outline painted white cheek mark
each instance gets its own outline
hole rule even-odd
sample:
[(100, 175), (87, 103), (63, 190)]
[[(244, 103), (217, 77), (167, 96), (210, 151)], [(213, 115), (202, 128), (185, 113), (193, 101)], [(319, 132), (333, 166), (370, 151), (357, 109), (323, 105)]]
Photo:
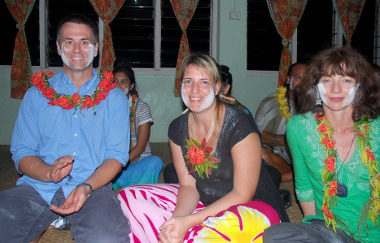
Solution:
[(90, 53), (88, 59), (88, 61), (86, 67), (87, 67), (93, 62), (94, 56), (94, 45), (90, 44), (89, 43), (89, 47)]
[(182, 85), (181, 83), (181, 96), (182, 100), (186, 106), (187, 107), (189, 108), (189, 104), (185, 96), (184, 87), (183, 83)]
[(325, 96), (326, 90), (323, 84), (322, 83), (318, 83), (317, 87), (319, 92), (320, 97), (322, 101), (326, 106), (327, 104), (327, 100)]
[(70, 67), (70, 65), (68, 59), (65, 55), (65, 52), (69, 51), (66, 49), (68, 48), (63, 47), (63, 43), (61, 46), (61, 54), (60, 52), (61, 58), (63, 62), (66, 66)]
[(290, 80), (290, 85), (289, 83), (290, 90), (292, 90), (293, 92), (294, 88), (293, 85), (294, 87), (294, 77), (292, 76)]
[(124, 89), (124, 92), (127, 96), (129, 92), (129, 87), (128, 87)]
[(356, 86), (351, 87), (349, 91), (348, 96), (344, 101), (344, 106), (346, 106), (350, 105), (353, 101), (355, 97), (357, 88), (358, 88), (358, 85), (354, 85)]
[(200, 112), (210, 107), (213, 103), (215, 99), (215, 95), (213, 87), (211, 87), (209, 93), (205, 98), (205, 100), (201, 105), (198, 112)]

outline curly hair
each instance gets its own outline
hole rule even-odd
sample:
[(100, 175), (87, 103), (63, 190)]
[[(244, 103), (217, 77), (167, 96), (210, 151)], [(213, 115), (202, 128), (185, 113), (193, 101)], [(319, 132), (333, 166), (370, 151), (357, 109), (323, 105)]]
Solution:
[(320, 112), (324, 113), (322, 105), (317, 105), (316, 101), (319, 96), (317, 86), (321, 78), (325, 76), (329, 77), (335, 75), (348, 76), (355, 79), (358, 85), (358, 88), (353, 103), (353, 121), (359, 121), (363, 115), (368, 119), (374, 119), (380, 115), (380, 82), (379, 75), (363, 56), (355, 50), (349, 47), (341, 47), (339, 48), (330, 48), (322, 51), (313, 58), (306, 73), (300, 88), (300, 113), (305, 113), (310, 111), (315, 113)]

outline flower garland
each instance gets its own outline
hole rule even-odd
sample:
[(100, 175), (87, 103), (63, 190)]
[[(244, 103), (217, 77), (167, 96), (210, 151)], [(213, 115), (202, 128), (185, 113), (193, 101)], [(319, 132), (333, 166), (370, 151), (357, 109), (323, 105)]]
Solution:
[(291, 117), (291, 113), (290, 115), (288, 104), (288, 101), (285, 95), (286, 95), (287, 90), (285, 87), (281, 86), (282, 87), (277, 88), (276, 95), (277, 100), (280, 106), (280, 110), (283, 117), (284, 116), (288, 121)]
[(191, 166), (190, 174), (196, 171), (201, 179), (203, 179), (203, 173), (208, 178), (211, 173), (211, 168), (219, 168), (216, 164), (220, 161), (209, 153), (214, 149), (211, 147), (207, 147), (206, 143), (206, 139), (203, 139), (201, 144), (191, 137), (188, 141), (186, 138), (187, 145), (185, 146), (187, 150), (187, 154), (184, 156), (187, 161), (187, 164)]
[(109, 92), (116, 87), (116, 83), (113, 80), (113, 76), (112, 72), (104, 72), (101, 76), (101, 80), (96, 89), (92, 95), (88, 95), (80, 96), (77, 92), (72, 95), (62, 95), (57, 93), (49, 84), (48, 79), (52, 77), (54, 73), (50, 71), (46, 72), (36, 72), (32, 77), (32, 82), (35, 87), (40, 91), (41, 91), (43, 96), (49, 99), (49, 104), (53, 106), (59, 106), (67, 110), (74, 108), (76, 110), (79, 106), (81, 110), (85, 108), (88, 109), (97, 105), (108, 96)]
[[(322, 145), (323, 145), (325, 157), (325, 165), (322, 174), (322, 181), (324, 184), (324, 192), (322, 206), (322, 210), (327, 227), (331, 225), (336, 232), (337, 220), (337, 216), (332, 212), (332, 208), (336, 206), (338, 202), (338, 198), (337, 194), (338, 186), (336, 170), (336, 160), (337, 152), (335, 148), (335, 142), (332, 137), (334, 130), (324, 115), (318, 114), (313, 115), (317, 122), (317, 129), (320, 134), (320, 140)], [(364, 219), (369, 217), (374, 225), (378, 223), (377, 218), (380, 214), (380, 176), (378, 168), (378, 161), (375, 159), (374, 154), (371, 148), (369, 132), (371, 131), (371, 127), (367, 119), (362, 116), (361, 122), (354, 122), (354, 128), (358, 138), (358, 148), (362, 158), (362, 162), (369, 170), (370, 194), (370, 198), (367, 203), (364, 210)]]
[[(131, 98), (130, 111), (130, 133), (135, 132), (136, 113), (136, 108), (138, 100), (138, 96), (137, 92), (133, 94)], [(131, 135), (130, 142), (130, 148), (134, 147), (133, 146), (132, 141), (132, 137)]]

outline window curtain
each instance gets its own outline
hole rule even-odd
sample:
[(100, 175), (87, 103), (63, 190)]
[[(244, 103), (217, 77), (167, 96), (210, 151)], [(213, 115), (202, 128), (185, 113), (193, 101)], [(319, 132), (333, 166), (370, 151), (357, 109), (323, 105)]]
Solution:
[(174, 96), (180, 96), (180, 79), (179, 75), (181, 64), (184, 58), (190, 53), (190, 49), (186, 32), (186, 30), (194, 14), (198, 4), (199, 0), (188, 0), (184, 1), (178, 0), (170, 0), (172, 7), (174, 13), (182, 31), (182, 33), (176, 67), (175, 85)]
[(303, 13), (307, 3), (307, 0), (267, 0), (268, 7), (273, 21), (279, 34), (281, 35), (283, 48), (281, 53), (281, 57), (279, 69), (278, 85), (281, 86), (286, 81), (288, 68), (289, 68), (292, 62), (291, 57), (289, 46), (289, 41), (298, 25)]
[(343, 30), (343, 32), (347, 42), (346, 46), (351, 46), (351, 39), (361, 15), (361, 13), (364, 7), (366, 0), (335, 0), (334, 3), (339, 15)]
[(25, 24), (34, 6), (35, 0), (5, 0), (5, 3), (9, 10), (12, 16), (17, 23), (18, 32), (16, 36), (13, 55), (11, 71), (11, 98), (22, 99), (24, 95), (29, 87), (30, 83), (31, 71), (31, 63), (30, 56), (25, 33)]
[(106, 0), (108, 1), (100, 0), (89, 0), (97, 14), (104, 22), (105, 29), (104, 34), (103, 43), (101, 44), (102, 52), (100, 70), (100, 72), (107, 71), (113, 71), (113, 64), (115, 60), (115, 53), (112, 40), (112, 34), (111, 29), (109, 25), (117, 14), (124, 3), (125, 0)]

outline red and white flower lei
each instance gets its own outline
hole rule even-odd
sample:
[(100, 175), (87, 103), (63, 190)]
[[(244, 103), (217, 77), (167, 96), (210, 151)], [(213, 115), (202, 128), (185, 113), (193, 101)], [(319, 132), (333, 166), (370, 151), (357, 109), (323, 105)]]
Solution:
[(54, 73), (50, 71), (45, 72), (40, 72), (33, 74), (32, 78), (32, 82), (35, 87), (40, 91), (41, 91), (43, 96), (49, 99), (49, 104), (53, 106), (59, 106), (67, 110), (74, 108), (76, 110), (79, 106), (81, 110), (85, 108), (88, 109), (97, 105), (108, 96), (109, 92), (116, 87), (116, 83), (114, 81), (112, 72), (104, 72), (101, 76), (101, 80), (93, 94), (91, 95), (79, 96), (78, 92), (72, 95), (62, 95), (57, 93), (49, 84), (48, 79), (52, 77)]
[[(322, 211), (324, 216), (325, 222), (327, 226), (332, 225), (335, 232), (336, 230), (338, 217), (333, 213), (332, 208), (337, 205), (338, 201), (337, 191), (338, 187), (336, 171), (336, 162), (337, 152), (335, 148), (336, 143), (333, 139), (333, 128), (324, 115), (316, 113), (314, 116), (317, 122), (317, 130), (320, 134), (320, 141), (323, 146), (325, 157), (324, 161), (325, 165), (322, 174), (322, 181), (324, 184), (324, 192), (322, 206)], [(371, 131), (371, 127), (367, 119), (362, 117), (361, 121), (354, 123), (354, 128), (357, 135), (358, 143), (358, 148), (362, 157), (361, 158), (363, 165), (367, 167), (369, 171), (370, 193), (370, 197), (363, 211), (364, 219), (370, 218), (374, 225), (378, 223), (377, 219), (380, 214), (380, 174), (378, 168), (378, 162), (375, 157), (370, 144), (370, 139), (369, 132)]]

